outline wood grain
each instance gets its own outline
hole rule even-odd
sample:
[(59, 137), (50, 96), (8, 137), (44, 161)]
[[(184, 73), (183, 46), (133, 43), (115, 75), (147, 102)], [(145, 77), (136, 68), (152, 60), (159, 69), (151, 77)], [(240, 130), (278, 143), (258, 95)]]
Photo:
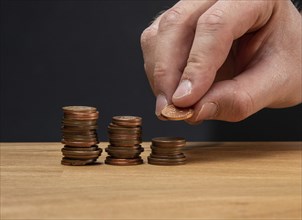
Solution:
[[(226, 143), (189, 143), (185, 150), (188, 160), (187, 164), (182, 166), (157, 166), (145, 164), (137, 166), (119, 167), (102, 164), (93, 166), (79, 167), (64, 166), (60, 165), (62, 144), (58, 143), (1, 143), (1, 219), (301, 219), (301, 197), (302, 161), (301, 154), (302, 142), (230, 142)], [(145, 151), (143, 155), (144, 160), (150, 152), (148, 143), (144, 143)], [(103, 162), (107, 153), (103, 153), (99, 160)], [(107, 143), (99, 145), (104, 149)]]

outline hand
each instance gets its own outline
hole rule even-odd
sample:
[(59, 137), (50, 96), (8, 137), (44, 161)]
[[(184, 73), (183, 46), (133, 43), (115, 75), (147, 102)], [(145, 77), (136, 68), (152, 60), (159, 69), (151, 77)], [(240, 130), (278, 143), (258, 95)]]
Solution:
[(141, 37), (141, 41), (145, 64), (145, 69), (152, 89), (157, 98), (156, 105), (156, 115), (160, 117), (161, 110), (167, 105), (172, 103), (179, 107), (194, 107), (194, 115), (186, 122), (195, 123), (209, 119), (214, 119), (234, 122), (242, 120), (265, 107), (274, 108), (281, 108), (293, 106), (302, 102), (301, 45), (301, 16), (290, 0), (278, 1), (252, 1), (248, 0), (232, 1), (228, 0), (220, 1), (207, 0), (199, 1), (182, 0), (155, 20), (153, 24), (144, 31)]

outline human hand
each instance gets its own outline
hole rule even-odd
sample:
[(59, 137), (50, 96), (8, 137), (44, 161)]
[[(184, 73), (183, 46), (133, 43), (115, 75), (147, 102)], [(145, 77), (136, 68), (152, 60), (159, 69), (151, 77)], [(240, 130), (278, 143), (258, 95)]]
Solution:
[(157, 98), (156, 105), (156, 115), (160, 117), (161, 110), (167, 105), (172, 103), (179, 107), (194, 107), (194, 115), (186, 122), (195, 123), (209, 119), (214, 119), (234, 122), (242, 120), (263, 108), (281, 108), (293, 106), (302, 102), (301, 45), (301, 16), (290, 0), (280, 1), (232, 1), (228, 0), (222, 1), (205, 0), (201, 1), (182, 0), (155, 20), (142, 34), (141, 41), (146, 71), (152, 90)]

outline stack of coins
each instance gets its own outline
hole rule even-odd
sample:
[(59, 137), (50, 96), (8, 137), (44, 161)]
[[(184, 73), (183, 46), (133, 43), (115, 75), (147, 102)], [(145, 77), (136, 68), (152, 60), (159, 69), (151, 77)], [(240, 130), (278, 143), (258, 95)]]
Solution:
[(186, 142), (184, 138), (176, 137), (158, 137), (152, 139), (151, 152), (150, 156), (148, 158), (148, 162), (149, 164), (158, 165), (181, 165), (185, 163), (186, 158), (184, 154), (182, 152), (183, 147), (184, 147)]
[(141, 145), (142, 139), (142, 118), (135, 116), (114, 116), (112, 119), (112, 123), (109, 124), (108, 129), (108, 135), (110, 144), (105, 150), (108, 154), (108, 155), (105, 161), (106, 164), (115, 165), (134, 165), (143, 164), (143, 159), (139, 156), (144, 150)]
[(61, 162), (61, 164), (66, 165), (86, 165), (95, 163), (98, 158), (101, 154), (102, 150), (97, 144), (99, 143), (96, 130), (97, 128), (97, 121), (99, 114), (96, 108), (92, 107), (84, 106), (67, 106), (63, 108), (64, 115), (62, 123), (62, 143), (66, 145), (61, 150), (64, 157)]

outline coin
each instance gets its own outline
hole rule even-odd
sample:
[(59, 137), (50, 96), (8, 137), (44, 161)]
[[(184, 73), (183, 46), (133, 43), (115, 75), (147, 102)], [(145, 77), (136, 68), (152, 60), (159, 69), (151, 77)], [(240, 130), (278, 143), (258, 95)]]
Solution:
[(184, 159), (183, 161), (168, 161), (168, 160), (166, 161), (160, 160), (149, 156), (147, 159), (148, 159), (148, 163), (154, 165), (165, 165), (169, 166), (176, 165), (181, 165), (185, 164), (185, 163)]
[(114, 116), (112, 119), (112, 121), (114, 124), (126, 127), (136, 127), (141, 125), (142, 123), (142, 119), (141, 117), (133, 116)]
[(138, 165), (143, 163), (143, 161), (141, 157), (139, 157), (132, 159), (124, 159), (112, 158), (111, 156), (107, 156), (105, 162), (106, 164), (115, 165), (123, 166), (134, 165)]
[(74, 147), (66, 145), (64, 147), (65, 152), (66, 151), (94, 151), (98, 149), (100, 149), (102, 149), (97, 147), (99, 146), (95, 145), (94, 145), (90, 147)]
[(89, 159), (81, 160), (75, 159), (71, 159), (63, 157), (61, 161), (62, 166), (63, 165), (77, 166), (81, 166), (93, 164), (97, 161), (94, 159)]
[(152, 139), (152, 145), (156, 146), (160, 146), (162, 147), (167, 146), (167, 147), (171, 146), (175, 147), (177, 146), (182, 147), (184, 146), (186, 142), (184, 138), (180, 137), (157, 137)]
[(173, 105), (168, 105), (161, 111), (161, 115), (165, 118), (169, 120), (173, 120), (177, 121), (180, 120), (184, 120), (188, 119), (193, 116), (194, 110), (190, 108), (180, 108), (176, 107)]
[(75, 155), (80, 157), (83, 156), (99, 156), (102, 151), (100, 148), (96, 150), (92, 151), (82, 151), (78, 149), (76, 150), (67, 150), (64, 148), (61, 149), (61, 150), (64, 156), (69, 157), (71, 155)]
[(66, 145), (68, 145), (78, 147), (90, 147), (90, 146), (98, 144), (98, 142), (96, 141), (87, 142), (83, 141), (68, 141), (64, 139), (62, 139), (61, 142), (62, 143)]
[(114, 158), (127, 159), (131, 158), (135, 158), (139, 157), (139, 156), (144, 150), (143, 148), (137, 149), (120, 149), (113, 147), (107, 147), (109, 148), (105, 148), (105, 150), (108, 154)]
[(96, 108), (95, 107), (85, 106), (65, 106), (64, 108), (63, 106), (63, 111), (66, 112), (86, 112), (84, 113), (96, 112)]

